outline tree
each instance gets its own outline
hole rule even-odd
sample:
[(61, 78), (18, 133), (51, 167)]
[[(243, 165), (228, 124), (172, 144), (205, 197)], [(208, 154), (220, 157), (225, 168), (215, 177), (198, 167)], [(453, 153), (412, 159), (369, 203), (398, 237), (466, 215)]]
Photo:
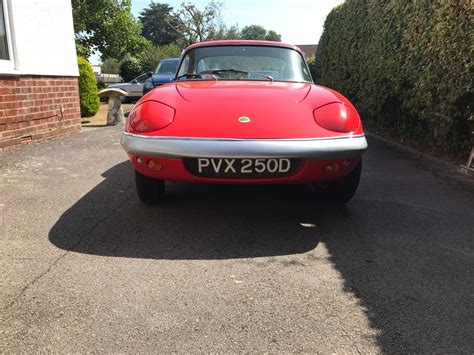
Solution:
[(240, 39), (253, 40), (261, 40), (274, 41), (281, 42), (281, 35), (272, 30), (267, 31), (264, 27), (257, 25), (251, 25), (243, 28), (240, 34)]
[(131, 12), (131, 0), (72, 0), (74, 21), (74, 28), (78, 53), (86, 57), (90, 56), (95, 51), (100, 52), (103, 59), (108, 58), (122, 58), (128, 53), (134, 53), (141, 50), (147, 46), (147, 40), (140, 36), (141, 31), (141, 27), (139, 23), (133, 16)]
[(233, 40), (240, 39), (241, 37), (240, 31), (238, 25), (234, 25), (227, 29), (227, 30), (225, 34), (225, 38), (222, 39), (226, 39)]
[(150, 41), (157, 46), (166, 45), (173, 43), (178, 39), (179, 35), (175, 29), (177, 25), (174, 18), (171, 15), (173, 8), (167, 4), (164, 4), (151, 2), (147, 8), (143, 9), (140, 13), (139, 18), (142, 24), (142, 36)]
[(120, 64), (118, 60), (113, 58), (108, 58), (104, 60), (101, 66), (101, 69), (102, 73), (111, 74), (119, 74), (120, 70)]
[(281, 35), (272, 30), (269, 30), (265, 36), (265, 40), (270, 41), (281, 42)]
[(251, 25), (243, 28), (241, 32), (241, 39), (250, 40), (265, 40), (266, 34), (267, 34), (267, 30), (261, 26), (257, 25)]
[(178, 10), (173, 13), (172, 17), (167, 20), (168, 24), (179, 34), (185, 46), (198, 42), (214, 39), (218, 33), (221, 33), (224, 26), (221, 17), (222, 3), (211, 1), (203, 10), (199, 10), (195, 5), (187, 2), (183, 2)]

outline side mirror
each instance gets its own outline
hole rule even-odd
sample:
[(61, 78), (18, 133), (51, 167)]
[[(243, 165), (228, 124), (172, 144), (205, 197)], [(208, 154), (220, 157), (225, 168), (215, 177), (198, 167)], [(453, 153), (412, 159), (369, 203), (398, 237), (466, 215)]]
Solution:
[(147, 74), (147, 78), (149, 78), (153, 76), (153, 72), (151, 71), (149, 71), (145, 74)]
[(135, 80), (135, 79), (130, 82), (133, 84), (134, 84), (138, 83), (137, 80)]

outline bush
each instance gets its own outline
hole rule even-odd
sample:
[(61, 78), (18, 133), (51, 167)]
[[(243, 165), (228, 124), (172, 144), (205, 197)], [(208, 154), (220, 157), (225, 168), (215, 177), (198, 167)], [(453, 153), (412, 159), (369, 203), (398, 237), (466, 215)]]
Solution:
[(89, 117), (94, 116), (97, 112), (100, 105), (97, 86), (97, 81), (95, 77), (91, 66), (87, 60), (82, 57), (78, 57), (79, 77), (79, 85), (80, 101), (81, 117)]
[(134, 57), (129, 56), (123, 60), (120, 66), (120, 75), (125, 82), (129, 82), (130, 81), (136, 77), (142, 74), (144, 71), (138, 59)]
[(367, 127), (398, 135), (400, 138), (423, 139), (440, 150), (465, 154), (465, 150), (470, 149), (470, 132), (467, 121), (472, 115), (473, 60), (474, 48), (471, 44), (471, 7), (468, 1), (423, 0), (407, 2), (396, 0), (350, 0), (335, 8), (327, 17), (316, 55), (316, 82), (337, 89), (352, 100), (364, 117)]

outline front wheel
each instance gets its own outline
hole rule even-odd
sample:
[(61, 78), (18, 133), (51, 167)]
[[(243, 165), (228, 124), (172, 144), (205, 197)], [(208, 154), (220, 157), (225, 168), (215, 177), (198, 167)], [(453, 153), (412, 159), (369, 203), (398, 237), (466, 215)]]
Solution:
[(318, 196), (325, 202), (340, 204), (344, 204), (350, 201), (356, 192), (359, 185), (361, 175), (362, 165), (362, 159), (351, 173), (343, 178), (332, 182), (324, 183), (314, 183), (313, 185), (315, 189)]
[(143, 175), (135, 169), (135, 178), (137, 194), (141, 202), (149, 205), (156, 204), (161, 200), (164, 194), (165, 190), (165, 183), (163, 180), (159, 180), (147, 177)]

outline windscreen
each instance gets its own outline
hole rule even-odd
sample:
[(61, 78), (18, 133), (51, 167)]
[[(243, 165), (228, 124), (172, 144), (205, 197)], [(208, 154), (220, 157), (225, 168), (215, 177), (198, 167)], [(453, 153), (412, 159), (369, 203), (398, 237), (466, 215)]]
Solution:
[(177, 77), (180, 80), (268, 80), (298, 82), (310, 82), (312, 81), (306, 64), (301, 54), (295, 50), (289, 48), (266, 46), (233, 46), (219, 46), (199, 47), (188, 51), (182, 61)]
[(164, 73), (171, 74), (175, 74), (178, 66), (179, 64), (179, 59), (175, 59), (177, 60), (168, 60), (160, 62), (157, 67), (155, 71), (155, 74), (166, 74)]

